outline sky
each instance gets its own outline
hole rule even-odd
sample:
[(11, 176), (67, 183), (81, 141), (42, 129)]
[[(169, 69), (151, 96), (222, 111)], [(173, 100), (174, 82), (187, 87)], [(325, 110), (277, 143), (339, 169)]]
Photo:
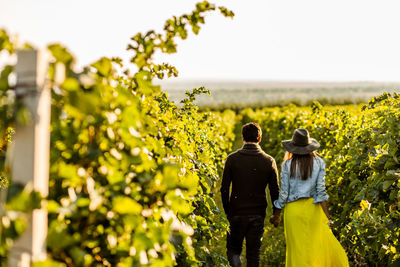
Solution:
[[(215, 12), (207, 15), (205, 24), (198, 35), (190, 35), (188, 39), (179, 43), (177, 55), (157, 55), (157, 62), (167, 62), (177, 67), (180, 79), (187, 80), (252, 80), (331, 81), (400, 81), (400, 17), (398, 13), (400, 9), (400, 1), (395, 0), (239, 0), (216, 0), (212, 2), (225, 6), (236, 13), (234, 20), (222, 16)], [(151, 29), (161, 31), (165, 20), (172, 16), (190, 12), (198, 1), (186, 0), (59, 0), (0, 0), (0, 28), (4, 28), (11, 34), (17, 34), (20, 41), (27, 41), (40, 48), (55, 42), (66, 45), (77, 58), (79, 66), (88, 64), (103, 56), (120, 56), (128, 63), (131, 52), (127, 52), (126, 48), (130, 38), (138, 32), (145, 32)]]

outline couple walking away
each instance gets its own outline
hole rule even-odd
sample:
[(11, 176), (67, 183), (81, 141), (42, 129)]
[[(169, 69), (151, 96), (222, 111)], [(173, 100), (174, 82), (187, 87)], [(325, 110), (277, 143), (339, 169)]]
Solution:
[[(259, 266), (261, 242), (264, 230), (264, 222), (267, 204), (266, 195), (266, 189), (268, 185), (273, 206), (273, 214), (269, 220), (276, 228), (280, 223), (280, 213), (284, 208), (284, 228), (286, 243), (286, 266), (301, 267), (305, 266), (326, 267), (336, 267), (349, 266), (346, 253), (331, 231), (329, 225), (331, 223), (327, 203), (328, 196), (325, 190), (325, 162), (314, 152), (320, 145), (316, 140), (310, 137), (306, 129), (296, 129), (291, 140), (281, 141), (286, 151), (285, 160), (282, 166), (280, 191), (278, 183), (278, 173), (275, 160), (263, 151), (259, 145), (261, 138), (261, 128), (255, 123), (248, 123), (242, 127), (242, 137), (244, 144), (242, 148), (228, 156), (225, 165), (221, 188), (223, 207), (230, 224), (230, 229), (227, 235), (227, 254), (230, 265), (236, 267), (241, 265), (240, 255), (244, 238), (246, 238), (246, 254), (248, 267)], [(229, 195), (231, 183), (233, 188)]]

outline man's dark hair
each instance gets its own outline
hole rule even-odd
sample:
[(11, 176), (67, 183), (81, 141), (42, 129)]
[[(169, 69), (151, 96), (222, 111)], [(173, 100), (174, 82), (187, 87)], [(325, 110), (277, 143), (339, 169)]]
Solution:
[(262, 133), (260, 126), (256, 123), (253, 122), (243, 125), (242, 130), (242, 136), (245, 142), (258, 142), (260, 137)]

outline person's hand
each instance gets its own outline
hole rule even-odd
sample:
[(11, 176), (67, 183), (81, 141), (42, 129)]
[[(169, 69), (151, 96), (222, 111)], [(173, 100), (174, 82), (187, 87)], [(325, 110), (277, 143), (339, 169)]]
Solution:
[(281, 219), (280, 215), (272, 215), (270, 218), (270, 223), (274, 225), (274, 227), (278, 227), (280, 223)]

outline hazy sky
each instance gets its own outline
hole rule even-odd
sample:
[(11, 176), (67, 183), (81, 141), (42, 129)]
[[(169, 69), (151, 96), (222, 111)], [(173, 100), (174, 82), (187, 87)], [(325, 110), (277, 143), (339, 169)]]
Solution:
[[(198, 36), (190, 36), (188, 40), (179, 43), (178, 54), (167, 56), (159, 56), (157, 60), (166, 61), (176, 66), (180, 72), (180, 77), (186, 79), (302, 80), (339, 81), (400, 81), (400, 0), (248, 0), (221, 0), (216, 2), (233, 10), (236, 15), (233, 20), (225, 18), (216, 13), (212, 13), (207, 16), (205, 25)], [(127, 60), (130, 54), (125, 49), (130, 37), (137, 33), (153, 29), (160, 30), (165, 20), (172, 16), (190, 12), (197, 1), (187, 0), (51, 0), (0, 0), (0, 28), (5, 28), (12, 34), (18, 34), (21, 41), (28, 41), (41, 48), (51, 42), (59, 42), (66, 45), (79, 58), (78, 65), (89, 63), (102, 56), (119, 56)]]

